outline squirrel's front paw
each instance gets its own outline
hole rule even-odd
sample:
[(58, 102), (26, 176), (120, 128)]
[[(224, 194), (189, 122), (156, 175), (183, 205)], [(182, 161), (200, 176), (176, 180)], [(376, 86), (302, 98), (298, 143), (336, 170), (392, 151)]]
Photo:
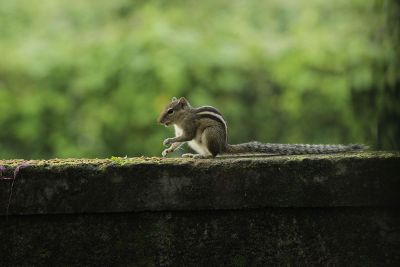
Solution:
[(164, 140), (163, 143), (164, 146), (168, 146), (172, 144), (173, 142), (173, 138), (168, 138)]
[(162, 151), (162, 156), (165, 157), (170, 153), (173, 152), (169, 149), (166, 149)]

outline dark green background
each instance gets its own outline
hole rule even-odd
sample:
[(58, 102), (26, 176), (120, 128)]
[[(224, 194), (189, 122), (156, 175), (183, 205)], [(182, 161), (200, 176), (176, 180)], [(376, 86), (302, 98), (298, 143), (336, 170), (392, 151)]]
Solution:
[(400, 149), (400, 69), (399, 28), (400, 6), (393, 0), (314, 0), (292, 1), (272, 0), (268, 1), (246, 0), (163, 1), (93, 0), (15, 0), (0, 2), (0, 158), (101, 157), (122, 156), (161, 155), (163, 139), (174, 134), (156, 123), (159, 112), (172, 96), (186, 96), (193, 105), (214, 105), (224, 113), (229, 125), (230, 142), (234, 143), (255, 140), (267, 142), (302, 143), (365, 143), (375, 149)]

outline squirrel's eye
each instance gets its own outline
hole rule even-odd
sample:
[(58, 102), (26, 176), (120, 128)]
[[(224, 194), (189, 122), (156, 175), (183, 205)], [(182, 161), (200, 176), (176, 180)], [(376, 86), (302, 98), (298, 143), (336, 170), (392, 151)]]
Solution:
[(170, 114), (171, 114), (175, 111), (174, 110), (170, 108), (171, 109), (168, 109), (167, 113)]

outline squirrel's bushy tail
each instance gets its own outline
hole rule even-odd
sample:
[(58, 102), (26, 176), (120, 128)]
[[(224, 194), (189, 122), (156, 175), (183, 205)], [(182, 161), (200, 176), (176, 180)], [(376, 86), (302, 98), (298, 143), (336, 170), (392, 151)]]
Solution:
[(332, 145), (310, 144), (279, 144), (263, 143), (254, 141), (252, 142), (233, 145), (228, 144), (226, 148), (225, 153), (231, 154), (248, 153), (255, 153), (278, 154), (283, 155), (306, 154), (324, 154), (345, 152), (356, 151), (361, 151), (367, 149), (368, 147), (360, 144), (338, 145)]

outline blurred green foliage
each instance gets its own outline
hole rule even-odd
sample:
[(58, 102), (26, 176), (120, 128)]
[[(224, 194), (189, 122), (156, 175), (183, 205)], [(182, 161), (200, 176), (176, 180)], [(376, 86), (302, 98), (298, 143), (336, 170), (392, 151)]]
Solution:
[(14, 0), (0, 2), (0, 158), (97, 157), (151, 155), (160, 155), (163, 140), (174, 132), (156, 124), (158, 114), (172, 96), (186, 96), (193, 105), (214, 105), (224, 113), (229, 125), (231, 143), (253, 140), (268, 142), (311, 143), (365, 143), (375, 148), (399, 149), (399, 60), (399, 7), (396, 1), (372, 0), (310, 0), (304, 1), (275, 0), (263, 1), (251, 0), (157, 1), (101, 0)]

